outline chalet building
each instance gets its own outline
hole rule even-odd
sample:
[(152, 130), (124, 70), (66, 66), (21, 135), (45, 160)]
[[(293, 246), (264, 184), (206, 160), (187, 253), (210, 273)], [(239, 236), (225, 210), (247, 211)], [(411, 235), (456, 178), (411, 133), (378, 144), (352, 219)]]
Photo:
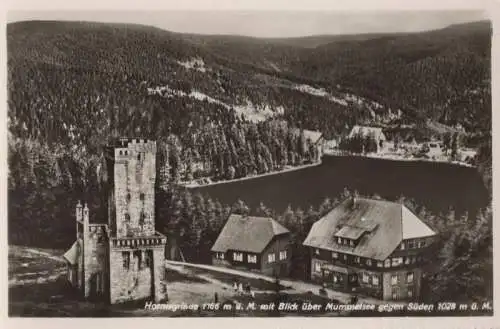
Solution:
[(382, 128), (376, 127), (372, 127), (355, 125), (352, 129), (348, 136), (348, 138), (353, 138), (354, 136), (361, 135), (362, 137), (373, 136), (376, 142), (377, 146), (377, 152), (381, 151), (387, 139), (382, 130)]
[(155, 230), (155, 209), (156, 141), (141, 139), (120, 139), (108, 147), (106, 152), (107, 190), (107, 209), (102, 209), (105, 216), (91, 216), (87, 204), (77, 203), (75, 217), (76, 241), (64, 255), (67, 265), (67, 278), (70, 284), (86, 298), (106, 301), (112, 304), (131, 301), (148, 299), (160, 302), (167, 299), (164, 262), (166, 237)]
[(268, 275), (288, 276), (290, 270), (291, 256), (290, 231), (271, 218), (246, 216), (232, 214), (223, 228), (215, 243), (211, 249), (212, 255), (212, 264), (261, 272)]
[(325, 143), (326, 142), (322, 133), (318, 131), (306, 130), (301, 130), (297, 128), (298, 129), (294, 129), (294, 134), (299, 135), (302, 131), (304, 134), (305, 139), (310, 141), (312, 145), (313, 145), (317, 148), (317, 152), (318, 158), (317, 156), (316, 162), (320, 160), (324, 153)]
[(311, 279), (333, 289), (348, 292), (358, 292), (384, 300), (411, 300), (420, 298), (422, 268), (429, 253), (429, 248), (437, 234), (402, 204), (380, 200), (352, 197), (343, 202), (318, 221), (314, 223), (303, 245), (311, 249)]

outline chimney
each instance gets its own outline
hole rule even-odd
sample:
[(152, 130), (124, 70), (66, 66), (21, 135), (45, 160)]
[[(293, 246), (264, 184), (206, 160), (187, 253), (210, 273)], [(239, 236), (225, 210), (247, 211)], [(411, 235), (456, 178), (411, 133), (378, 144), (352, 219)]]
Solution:
[(358, 198), (358, 192), (356, 191), (352, 194), (351, 199), (352, 203), (352, 207), (354, 210), (357, 206)]

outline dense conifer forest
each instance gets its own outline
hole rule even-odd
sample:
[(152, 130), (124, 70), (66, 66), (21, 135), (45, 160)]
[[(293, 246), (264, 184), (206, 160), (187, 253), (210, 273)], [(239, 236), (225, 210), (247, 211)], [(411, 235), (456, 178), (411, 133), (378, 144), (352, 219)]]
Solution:
[[(195, 262), (205, 258), (230, 211), (247, 212), (244, 201), (229, 205), (176, 188), (178, 182), (208, 176), (216, 180), (239, 178), (318, 161), (317, 148), (304, 136), (304, 129), (320, 131), (327, 139), (344, 137), (354, 124), (370, 124), (392, 129), (405, 125), (420, 139), (437, 133), (429, 127), (429, 120), (451, 126), (459, 124), (467, 131), (466, 144), (478, 148), (477, 166), (491, 194), (491, 82), (490, 65), (491, 27), (489, 22), (466, 24), (424, 33), (317, 39), (313, 48), (307, 38), (290, 41), (176, 34), (144, 26), (66, 22), (20, 22), (8, 24), (8, 85), (9, 243), (66, 248), (74, 236), (74, 206), (79, 198), (88, 201), (92, 217), (102, 217), (103, 199), (99, 196), (107, 177), (102, 152), (109, 139), (120, 136), (138, 136), (158, 140), (157, 228), (175, 239), (186, 258)], [(491, 210), (481, 210), (476, 221), (452, 221), (449, 214), (431, 214), (421, 206), (413, 205), (417, 214), (441, 232), (443, 237), (435, 273), (426, 278), (430, 289), (440, 295), (487, 298), (492, 278)], [(312, 223), (339, 201), (326, 200), (319, 209), (288, 209), (282, 214), (275, 214), (264, 205), (251, 211), (275, 217), (294, 233), (296, 276), (303, 274), (306, 252), (300, 246)]]

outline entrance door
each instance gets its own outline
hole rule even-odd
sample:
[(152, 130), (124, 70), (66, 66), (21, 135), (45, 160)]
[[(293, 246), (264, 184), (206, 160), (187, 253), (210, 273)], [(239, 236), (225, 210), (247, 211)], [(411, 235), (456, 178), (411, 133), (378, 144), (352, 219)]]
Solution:
[(357, 288), (358, 287), (359, 287), (358, 275), (355, 273), (353, 274), (349, 274), (348, 277), (348, 284), (349, 290), (352, 290)]

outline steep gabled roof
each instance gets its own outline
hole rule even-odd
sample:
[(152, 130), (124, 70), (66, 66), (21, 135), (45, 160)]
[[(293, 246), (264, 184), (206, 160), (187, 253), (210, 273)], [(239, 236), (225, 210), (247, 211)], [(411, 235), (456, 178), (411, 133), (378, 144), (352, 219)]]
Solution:
[(407, 208), (403, 206), (402, 213), (402, 238), (405, 239), (421, 238), (435, 235), (435, 232), (431, 229)]
[(74, 243), (71, 247), (63, 256), (66, 261), (72, 265), (74, 265), (78, 263), (78, 259), (80, 251), (80, 241), (78, 240), (74, 242)]
[[(312, 144), (315, 144), (319, 142), (323, 135), (321, 132), (317, 131), (308, 130), (304, 129), (303, 131), (304, 135), (305, 138), (310, 140)], [(300, 135), (301, 131), (298, 127), (293, 130), (293, 133), (296, 135)]]
[[(403, 239), (434, 236), (436, 234), (416, 216), (402, 204), (387, 201), (357, 198), (354, 205), (350, 199), (344, 201), (325, 216), (315, 222), (303, 244), (306, 246), (335, 251), (378, 260), (384, 260), (396, 249)], [(336, 243), (337, 237), (359, 239), (358, 243), (353, 247), (346, 245), (340, 245)]]
[(287, 229), (273, 219), (265, 217), (244, 216), (233, 214), (229, 218), (210, 251), (217, 252), (225, 252), (228, 250), (235, 250), (256, 253), (261, 253), (273, 238), (278, 235), (289, 233)]
[(353, 137), (355, 135), (359, 134), (365, 137), (371, 134), (373, 134), (376, 140), (385, 140), (386, 138), (384, 134), (383, 133), (382, 128), (376, 127), (372, 127), (355, 125), (352, 129), (349, 135), (349, 137)]

